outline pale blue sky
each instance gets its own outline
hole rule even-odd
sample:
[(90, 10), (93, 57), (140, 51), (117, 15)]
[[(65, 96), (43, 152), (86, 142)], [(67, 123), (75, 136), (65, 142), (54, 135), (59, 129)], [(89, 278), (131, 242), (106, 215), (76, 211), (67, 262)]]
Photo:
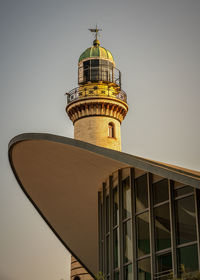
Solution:
[(0, 280), (52, 280), (69, 279), (69, 256), (65, 249), (51, 232), (22, 192), (13, 175), (8, 162), (7, 153), (7, 145), (11, 138), (18, 134), (26, 132), (44, 132), (73, 137), (73, 127), (65, 112), (66, 100), (64, 93), (77, 86), (77, 65), (79, 54), (92, 44), (93, 38), (87, 29), (98, 24), (103, 30), (100, 37), (101, 45), (112, 52), (117, 66), (122, 72), (122, 87), (128, 94), (129, 112), (122, 126), (122, 150), (128, 153), (193, 169), (200, 170), (200, 132), (199, 127), (200, 113), (199, 109), (200, 99), (199, 87), (200, 79), (200, 0), (104, 0), (100, 1), (92, 0), (33, 0), (0, 0), (0, 127), (1, 131), (0, 152), (0, 223), (1, 227), (0, 238)]

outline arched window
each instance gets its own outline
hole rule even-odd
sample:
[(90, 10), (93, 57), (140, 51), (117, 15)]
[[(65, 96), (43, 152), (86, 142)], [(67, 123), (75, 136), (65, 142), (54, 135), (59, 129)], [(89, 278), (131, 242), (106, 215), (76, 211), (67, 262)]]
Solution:
[(114, 125), (111, 121), (108, 125), (108, 137), (114, 138), (115, 136)]
[(79, 276), (75, 276), (74, 279), (75, 280), (80, 280), (80, 277)]

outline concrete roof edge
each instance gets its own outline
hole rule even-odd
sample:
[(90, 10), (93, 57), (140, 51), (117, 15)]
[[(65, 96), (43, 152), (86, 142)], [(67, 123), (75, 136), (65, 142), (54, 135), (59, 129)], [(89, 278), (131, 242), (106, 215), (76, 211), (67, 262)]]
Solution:
[(142, 158), (136, 156), (121, 152), (93, 145), (89, 143), (74, 139), (62, 136), (52, 134), (44, 133), (26, 133), (15, 136), (9, 143), (9, 151), (13, 145), (21, 141), (36, 140), (43, 140), (57, 142), (57, 143), (70, 145), (74, 147), (80, 148), (99, 155), (121, 162), (133, 167), (145, 170), (149, 172), (154, 173), (163, 177), (166, 177), (176, 181), (176, 180), (183, 183), (188, 184), (196, 188), (200, 188), (200, 171), (198, 175), (191, 172), (187, 169), (185, 170), (181, 168), (177, 167), (173, 167), (166, 164)]

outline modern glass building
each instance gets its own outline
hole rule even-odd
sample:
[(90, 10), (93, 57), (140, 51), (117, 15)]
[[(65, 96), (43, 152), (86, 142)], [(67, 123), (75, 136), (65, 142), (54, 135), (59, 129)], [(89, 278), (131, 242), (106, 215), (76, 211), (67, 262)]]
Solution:
[(107, 149), (73, 139), (47, 134), (22, 134), (12, 140), (9, 146), (9, 158), (14, 173), (23, 191), (62, 243), (88, 272), (93, 278), (101, 270), (106, 279), (124, 280), (157, 279), (167, 279), (173, 276), (180, 276), (185, 272), (197, 271), (200, 267), (199, 212), (200, 172), (190, 170), (155, 162), (116, 151)]
[(168, 279), (174, 276), (181, 276), (184, 272), (199, 271), (199, 190), (186, 184), (150, 173), (146, 171), (135, 168), (125, 168), (115, 172), (103, 183), (101, 191), (99, 193), (99, 252), (100, 268), (105, 274), (107, 279)]

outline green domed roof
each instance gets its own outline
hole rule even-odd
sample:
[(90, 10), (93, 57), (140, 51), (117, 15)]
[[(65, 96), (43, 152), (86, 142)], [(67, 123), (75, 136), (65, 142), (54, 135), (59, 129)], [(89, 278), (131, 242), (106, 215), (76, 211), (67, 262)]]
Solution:
[(114, 62), (113, 56), (112, 55), (110, 51), (105, 49), (106, 48), (101, 47), (99, 41), (95, 39), (94, 44), (92, 47), (88, 48), (83, 52), (79, 58), (79, 62), (85, 59), (94, 57), (98, 57), (102, 59), (107, 59), (113, 62)]

